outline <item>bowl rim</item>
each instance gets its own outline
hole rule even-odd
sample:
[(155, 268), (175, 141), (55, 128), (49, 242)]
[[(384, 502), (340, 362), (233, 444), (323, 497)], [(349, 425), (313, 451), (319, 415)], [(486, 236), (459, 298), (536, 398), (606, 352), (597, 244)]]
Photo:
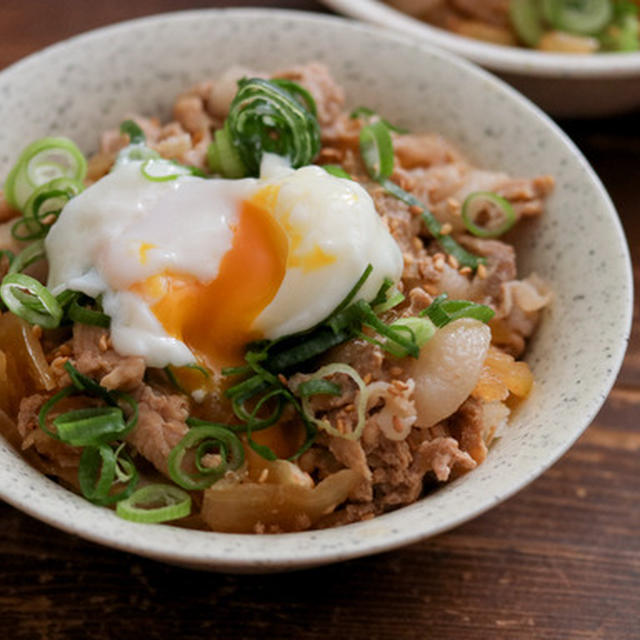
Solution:
[[(544, 472), (562, 456), (589, 425), (604, 402), (622, 364), (632, 323), (633, 301), (633, 277), (627, 242), (613, 203), (601, 182), (578, 148), (552, 120), (526, 98), (497, 78), (468, 62), (428, 44), (411, 42), (411, 46), (422, 50), (482, 79), (487, 84), (526, 111), (566, 145), (598, 192), (618, 239), (619, 258), (625, 267), (625, 285), (629, 294), (620, 316), (622, 331), (612, 353), (610, 374), (603, 376), (599, 393), (585, 409), (584, 416), (564, 440), (552, 449), (543, 463), (530, 470), (511, 486), (497, 495), (486, 496), (471, 510), (449, 517), (427, 530), (407, 531), (397, 525), (406, 509), (419, 508), (421, 501), (371, 520), (323, 530), (269, 535), (268, 551), (262, 541), (266, 537), (249, 534), (230, 534), (182, 529), (174, 526), (138, 524), (119, 519), (112, 511), (94, 506), (49, 479), (50, 493), (27, 505), (21, 500), (18, 482), (1, 468), (0, 474), (15, 482), (0, 482), (0, 497), (17, 508), (57, 528), (103, 545), (186, 567), (223, 571), (256, 573), (312, 567), (387, 551), (431, 537), (471, 520), (512, 496)], [(168, 21), (189, 21), (214, 14), (218, 20), (226, 18), (259, 21), (277, 18), (291, 22), (314, 24), (320, 23), (367, 34), (406, 46), (406, 38), (400, 34), (334, 16), (291, 10), (251, 8), (224, 8), (220, 9), (200, 9), (157, 14), (110, 25), (85, 32), (42, 49), (0, 71), (0, 81), (18, 75), (24, 66), (34, 64), (51, 53), (99, 37), (104, 37), (136, 27), (145, 27)], [(64, 518), (59, 507), (63, 498), (81, 505), (96, 517), (71, 522)], [(106, 523), (116, 519), (123, 537), (117, 538), (104, 534), (96, 524), (100, 520)], [(331, 541), (343, 538), (345, 533), (357, 534), (358, 542), (345, 546), (331, 545)], [(17, 465), (23, 469), (32, 469), (23, 459)], [(230, 553), (225, 541), (238, 543)], [(143, 532), (150, 532), (142, 545), (139, 540)], [(190, 547), (189, 542), (197, 542), (195, 553)], [(135, 542), (127, 540), (129, 531)], [(5, 442), (0, 436), (0, 447)]]
[(320, 0), (327, 6), (346, 15), (366, 22), (393, 29), (440, 47), (495, 71), (528, 76), (570, 78), (620, 78), (640, 76), (640, 52), (618, 53), (601, 53), (586, 56), (567, 54), (548, 53), (522, 48), (493, 44), (458, 35), (425, 23), (383, 3), (379, 0)]

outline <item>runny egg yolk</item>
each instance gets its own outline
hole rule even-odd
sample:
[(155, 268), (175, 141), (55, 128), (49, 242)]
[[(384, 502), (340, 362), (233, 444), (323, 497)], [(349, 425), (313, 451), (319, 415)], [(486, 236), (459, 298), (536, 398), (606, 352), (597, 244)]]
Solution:
[(212, 369), (242, 363), (245, 345), (263, 336), (251, 328), (256, 318), (275, 296), (284, 278), (289, 254), (287, 234), (271, 215), (265, 198), (255, 197), (242, 203), (239, 213), (231, 247), (222, 258), (217, 277), (208, 283), (202, 283), (192, 275), (167, 271), (150, 277), (132, 286), (131, 290), (148, 301), (151, 309), (168, 334), (184, 342), (199, 360)]

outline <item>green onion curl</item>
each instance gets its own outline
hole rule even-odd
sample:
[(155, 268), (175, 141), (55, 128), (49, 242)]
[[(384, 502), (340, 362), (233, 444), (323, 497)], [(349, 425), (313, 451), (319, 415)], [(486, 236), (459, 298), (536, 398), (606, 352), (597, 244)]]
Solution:
[(366, 420), (365, 414), (369, 393), (367, 386), (354, 368), (344, 363), (333, 363), (320, 368), (312, 374), (309, 381), (321, 380), (331, 375), (338, 374), (344, 374), (351, 378), (356, 384), (359, 390), (358, 396), (355, 404), (358, 420), (355, 428), (351, 432), (343, 433), (331, 424), (328, 420), (316, 418), (312, 409), (309, 396), (305, 396), (301, 398), (301, 404), (305, 417), (321, 429), (332, 435), (349, 440), (355, 440), (359, 439), (363, 432)]
[(29, 266), (46, 257), (45, 247), (41, 239), (32, 243), (26, 247), (18, 254), (14, 258), (11, 262), (8, 273), (12, 274), (21, 272)]
[(45, 286), (35, 279), (24, 274), (10, 273), (4, 277), (0, 286), (0, 298), (11, 312), (32, 324), (38, 325), (45, 329), (52, 329), (58, 326), (62, 318), (62, 310), (56, 299)]
[[(488, 238), (496, 238), (510, 230), (518, 220), (513, 207), (508, 200), (492, 192), (484, 191), (477, 191), (468, 195), (462, 204), (461, 215), (464, 224), (468, 231), (477, 237)], [(487, 222), (482, 225), (477, 224), (478, 218), (484, 214), (488, 217)]]
[(173, 161), (162, 158), (149, 158), (142, 163), (140, 170), (143, 176), (148, 180), (154, 182), (162, 182), (171, 181), (183, 176), (192, 176), (193, 172), (191, 168)]
[(175, 486), (164, 484), (151, 484), (137, 490), (127, 498), (116, 503), (116, 514), (123, 519), (141, 523), (159, 523), (183, 518), (189, 515), (191, 511), (191, 497), (184, 491)]
[(613, 16), (613, 8), (611, 0), (541, 0), (542, 9), (544, 17), (555, 29), (579, 35), (595, 35), (607, 26)]
[[(231, 104), (225, 127), (228, 127), (228, 135), (246, 169), (247, 175), (258, 175), (262, 158), (265, 153), (273, 153), (287, 158), (292, 167), (296, 168), (310, 164), (320, 149), (320, 127), (313, 113), (315, 105), (311, 96), (300, 87), (293, 89), (290, 81), (286, 83), (287, 89), (280, 83), (257, 78), (244, 78), (238, 82), (238, 91)], [(303, 95), (306, 102), (311, 104), (311, 111), (295, 97)]]
[[(189, 431), (171, 451), (168, 460), (168, 468), (171, 479), (182, 488), (189, 490), (199, 490), (206, 489), (223, 477), (227, 471), (238, 469), (244, 462), (244, 450), (238, 436), (231, 431), (224, 425), (197, 420), (189, 419), (188, 424), (192, 425)], [(195, 473), (190, 473), (183, 468), (182, 464), (187, 451), (195, 449)], [(202, 457), (211, 452), (217, 453), (220, 458), (220, 463), (213, 467), (208, 467), (203, 464)]]
[[(104, 506), (126, 499), (132, 495), (139, 480), (139, 475), (131, 459), (123, 460), (121, 456), (122, 445), (114, 452), (111, 446), (104, 444), (96, 446), (88, 446), (84, 448), (80, 458), (78, 470), (78, 479), (81, 490), (85, 498), (95, 504)], [(128, 470), (126, 476), (118, 475), (120, 466), (125, 464)], [(122, 482), (126, 485), (118, 492), (112, 493), (113, 487)]]
[(36, 189), (53, 180), (61, 178), (69, 178), (82, 182), (86, 175), (87, 166), (85, 157), (71, 140), (61, 137), (45, 137), (30, 144), (23, 150), (8, 176), (4, 186), (4, 194), (9, 205), (17, 210), (24, 211), (25, 205)]

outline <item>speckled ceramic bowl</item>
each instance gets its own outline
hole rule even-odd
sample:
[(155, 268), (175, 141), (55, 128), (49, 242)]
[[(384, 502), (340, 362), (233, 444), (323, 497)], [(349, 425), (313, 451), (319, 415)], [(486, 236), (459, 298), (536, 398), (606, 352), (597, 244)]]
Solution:
[(432, 26), (395, 9), (379, 0), (322, 0), (326, 5), (348, 16), (396, 30), (421, 41), (440, 47), (486, 67), (526, 95), (548, 112), (558, 117), (588, 117), (614, 115), (640, 107), (640, 52), (596, 54), (587, 56), (545, 53), (522, 48), (500, 46), (461, 36)]
[(520, 240), (520, 263), (525, 272), (534, 269), (551, 282), (556, 296), (526, 357), (538, 381), (534, 391), (514, 417), (508, 431), (479, 468), (411, 506), (370, 521), (322, 531), (266, 536), (234, 535), (185, 530), (165, 525), (141, 525), (119, 519), (112, 511), (94, 506), (31, 469), (0, 437), (0, 497), (33, 516), (62, 529), (103, 544), (185, 566), (241, 572), (264, 572), (313, 566), (395, 548), (440, 533), (483, 512), (514, 494), (557, 460), (587, 426), (606, 397), (623, 358), (631, 317), (631, 273), (626, 243), (615, 211), (599, 180), (574, 146), (546, 116), (504, 84), (469, 64), (427, 46), (405, 42), (404, 38), (335, 18), (262, 10), (226, 10), (177, 13), (125, 23), (83, 35), (36, 54), (0, 74), (0, 176), (5, 176), (20, 148), (29, 140), (49, 134), (67, 134), (88, 152), (95, 149), (97, 132), (114, 125), (129, 111), (167, 116), (173, 96), (188, 85), (237, 63), (269, 69), (317, 59), (326, 63), (346, 88), (351, 105), (366, 104), (413, 130), (436, 130), (457, 142), (477, 163), (523, 175), (552, 173), (558, 182), (545, 217)]

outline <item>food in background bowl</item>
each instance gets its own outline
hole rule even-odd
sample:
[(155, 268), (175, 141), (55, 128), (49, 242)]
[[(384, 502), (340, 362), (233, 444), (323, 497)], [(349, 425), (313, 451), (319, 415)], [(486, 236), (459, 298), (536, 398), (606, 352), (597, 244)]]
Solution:
[(640, 50), (638, 10), (638, 3), (630, 0), (588, 0), (576, 2), (572, 0), (494, 0), (478, 2), (466, 0), (387, 0), (388, 4), (415, 17), (460, 35), (500, 45), (524, 46), (550, 52), (584, 54), (599, 52), (626, 52)]
[[(525, 179), (476, 168), (448, 141), (433, 133), (408, 133), (364, 107), (345, 113), (343, 91), (321, 64), (311, 64), (276, 73), (273, 77), (232, 68), (213, 82), (204, 81), (177, 98), (170, 123), (134, 116), (102, 135), (100, 152), (88, 159), (66, 138), (45, 138), (27, 146), (5, 183), (5, 217), (19, 246), (3, 247), (1, 296), (8, 309), (0, 317), (2, 429), (36, 466), (99, 505), (113, 505), (121, 517), (141, 522), (169, 521), (226, 532), (281, 532), (333, 526), (366, 519), (415, 501), (428, 490), (476, 467), (505, 427), (511, 410), (528, 394), (534, 381), (527, 364), (519, 360), (551, 295), (536, 274), (517, 279), (514, 247), (500, 238), (521, 219), (540, 215), (553, 182), (549, 176)], [(30, 268), (48, 266), (46, 288)]]

